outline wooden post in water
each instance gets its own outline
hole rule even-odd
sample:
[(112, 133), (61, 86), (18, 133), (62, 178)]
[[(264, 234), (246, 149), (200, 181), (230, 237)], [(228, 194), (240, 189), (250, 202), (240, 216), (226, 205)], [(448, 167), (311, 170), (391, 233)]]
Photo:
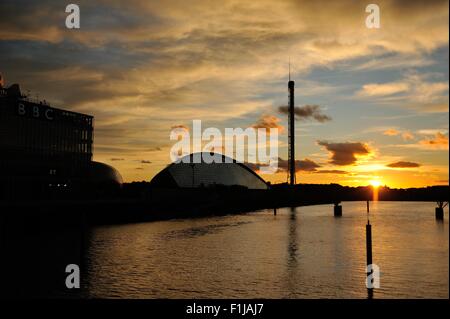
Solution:
[(445, 203), (442, 201), (437, 201), (437, 207), (435, 209), (435, 214), (436, 220), (444, 220), (444, 208), (448, 203), (449, 202)]
[(371, 226), (369, 222), (366, 226), (366, 243), (367, 261), (367, 266), (371, 265), (372, 263), (372, 237)]
[(334, 207), (334, 216), (337, 217), (341, 217), (342, 215), (342, 205), (341, 207), (340, 202), (335, 202)]
[(274, 216), (278, 215), (277, 214), (277, 209), (275, 206), (274, 210), (273, 214), (274, 212)]
[[(370, 208), (369, 205), (369, 201), (367, 201), (367, 215), (366, 236), (366, 257), (367, 259), (366, 264), (367, 266), (366, 279), (374, 271), (369, 271), (369, 267), (371, 267), (372, 263), (372, 234), (370, 222), (369, 217)], [(370, 300), (373, 296), (373, 288), (371, 288), (367, 287), (368, 291), (368, 296)]]

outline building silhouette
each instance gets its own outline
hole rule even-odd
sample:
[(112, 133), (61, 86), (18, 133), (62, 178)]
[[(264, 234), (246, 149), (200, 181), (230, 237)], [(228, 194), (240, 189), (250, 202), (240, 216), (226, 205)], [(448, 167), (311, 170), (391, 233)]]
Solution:
[(52, 107), (44, 101), (34, 101), (22, 93), (18, 84), (14, 84), (8, 87), (0, 86), (0, 199), (29, 199), (58, 198), (82, 193), (91, 180), (95, 169), (92, 159), (93, 153), (93, 116), (73, 112)]
[(264, 190), (268, 189), (267, 183), (253, 171), (244, 164), (219, 153), (212, 153), (205, 152), (191, 154), (181, 158), (179, 162), (171, 164), (160, 172), (152, 179), (151, 184), (153, 187), (166, 188), (203, 188), (234, 187), (243, 188), (251, 190)]

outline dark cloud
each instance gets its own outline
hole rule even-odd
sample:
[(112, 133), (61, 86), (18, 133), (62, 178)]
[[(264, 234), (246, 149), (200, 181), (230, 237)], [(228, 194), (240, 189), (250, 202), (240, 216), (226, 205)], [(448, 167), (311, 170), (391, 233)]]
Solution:
[(365, 144), (360, 142), (330, 143), (325, 141), (317, 141), (318, 145), (325, 147), (332, 154), (331, 158), (330, 163), (342, 166), (355, 164), (357, 160), (356, 155), (369, 155), (371, 151), (369, 147)]
[[(296, 106), (294, 109), (295, 116), (297, 120), (308, 119), (313, 119), (317, 121), (322, 123), (331, 120), (331, 117), (323, 113), (322, 112), (321, 107), (318, 105), (305, 105), (300, 107)], [(289, 108), (288, 106), (280, 106), (278, 110), (279, 110), (280, 113), (284, 114), (288, 114)]]
[(297, 160), (296, 163), (296, 171), (316, 171), (316, 168), (320, 167), (320, 165), (313, 161), (308, 159), (303, 159), (305, 160)]
[[(295, 163), (296, 168), (296, 172), (300, 171), (313, 172), (317, 172), (317, 168), (321, 166), (315, 162), (307, 158), (303, 160), (296, 160)], [(288, 160), (285, 160), (281, 158), (278, 158), (278, 172), (282, 172), (287, 171), (288, 167)], [(244, 164), (249, 168), (254, 171), (258, 171), (262, 166), (267, 166), (266, 164), (256, 163), (251, 163), (245, 162)]]
[(148, 160), (141, 160), (140, 163), (145, 164), (151, 164), (152, 162)]
[(391, 163), (385, 166), (392, 168), (412, 168), (418, 167), (422, 166), (418, 163), (411, 162), (405, 161), (400, 161), (392, 163)]
[[(307, 158), (303, 160), (296, 160), (295, 162), (296, 172), (301, 171), (314, 172), (320, 165), (315, 162)], [(285, 160), (279, 157), (278, 162), (278, 167), (280, 171), (286, 171), (288, 168), (288, 160)]]
[[(120, 84), (124, 84), (123, 69), (134, 67), (134, 62), (130, 63), (126, 61), (141, 61), (134, 53), (127, 53), (109, 48), (104, 50), (89, 47), (67, 41), (60, 43), (52, 43), (24, 40), (22, 41), (0, 41), (0, 49), (8, 62), (4, 66), (0, 64), (7, 81), (7, 85), (14, 83), (19, 83), (23, 91), (31, 90), (31, 94), (37, 94), (43, 96), (56, 106), (62, 105), (66, 108), (75, 108), (87, 103), (110, 101), (119, 98), (133, 98), (142, 93), (134, 87), (121, 88)], [(111, 54), (104, 55), (103, 51), (107, 51)]]
[(104, 144), (99, 144), (101, 143), (94, 145), (94, 150), (95, 152), (108, 153), (113, 156), (118, 154), (123, 155), (135, 154), (144, 151), (140, 148), (136, 147), (128, 147), (111, 145), (111, 146)]
[(109, 160), (114, 161), (122, 161), (125, 159), (123, 158), (112, 158)]

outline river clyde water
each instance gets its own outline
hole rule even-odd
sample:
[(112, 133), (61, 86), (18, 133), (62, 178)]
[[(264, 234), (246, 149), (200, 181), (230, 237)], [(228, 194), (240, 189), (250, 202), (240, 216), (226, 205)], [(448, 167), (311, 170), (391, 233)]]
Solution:
[[(269, 210), (237, 215), (96, 227), (91, 230), (88, 243), (82, 257), (85, 265), (82, 275), (82, 297), (107, 298), (368, 298), (365, 283), (365, 227), (367, 219), (365, 202), (343, 202), (343, 216), (339, 218), (333, 216), (333, 206), (325, 205), (279, 209), (276, 216)], [(381, 268), (380, 288), (375, 290), (373, 298), (449, 298), (449, 243), (448, 210), (445, 210), (445, 220), (441, 222), (435, 220), (433, 203), (409, 202), (372, 202), (370, 217), (373, 236), (373, 262)]]

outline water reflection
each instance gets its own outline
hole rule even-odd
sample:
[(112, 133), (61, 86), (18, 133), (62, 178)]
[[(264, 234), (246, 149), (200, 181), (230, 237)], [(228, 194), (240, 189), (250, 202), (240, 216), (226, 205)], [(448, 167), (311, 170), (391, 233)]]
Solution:
[(290, 207), (289, 210), (288, 228), (287, 251), (286, 276), (286, 291), (288, 292), (287, 297), (295, 297), (296, 292), (296, 288), (301, 275), (298, 270), (298, 249), (297, 222), (297, 217), (296, 215), (297, 211), (297, 207)]
[[(2, 240), (3, 293), (32, 296), (93, 297), (102, 298), (368, 298), (365, 282), (366, 253), (365, 248), (365, 227), (367, 220), (365, 202), (343, 203), (343, 216), (335, 219), (331, 205), (279, 209), (275, 217), (272, 210), (239, 215), (98, 227), (80, 233), (79, 228), (70, 226), (57, 228), (42, 221), (34, 221), (10, 225), (0, 233)], [(381, 269), (381, 288), (375, 291), (375, 298), (448, 298), (448, 218), (436, 224), (433, 206), (428, 203), (397, 203), (379, 202), (371, 208), (370, 222), (373, 226), (373, 260)], [(73, 292), (65, 288), (65, 265), (76, 262), (82, 269), (82, 289)]]
[(288, 240), (288, 259), (287, 263), (288, 269), (295, 269), (297, 264), (297, 251), (298, 247), (297, 238), (297, 229), (296, 208), (291, 206), (290, 211), (289, 223)]

